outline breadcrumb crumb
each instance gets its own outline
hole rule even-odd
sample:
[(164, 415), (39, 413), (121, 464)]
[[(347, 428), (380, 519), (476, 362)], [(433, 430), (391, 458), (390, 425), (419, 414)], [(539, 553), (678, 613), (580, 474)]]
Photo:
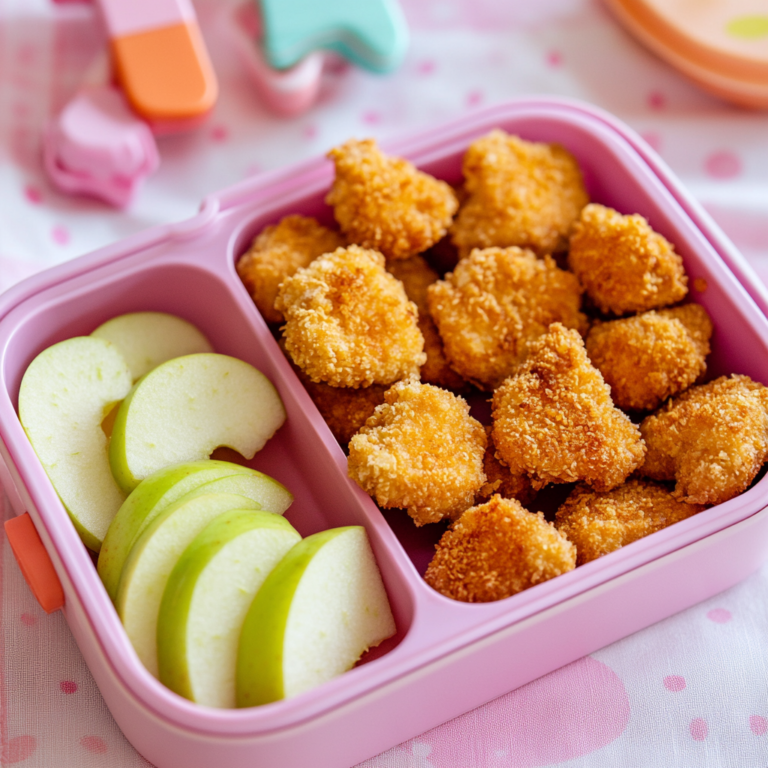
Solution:
[(423, 351), (424, 340), (417, 323), (418, 313), (415, 305), (408, 300), (401, 283), (384, 270), (384, 258), (380, 253), (350, 245), (320, 257), (281, 284), (275, 307), (285, 315), (284, 339), (286, 349), (295, 363), (314, 381), (337, 387), (364, 387), (373, 384), (387, 384), (417, 374), (426, 357)]
[(361, 141), (353, 139), (334, 149), (327, 155), (335, 162), (336, 176), (325, 202), (334, 207), (334, 214), (341, 229), (353, 243), (381, 251), (387, 259), (403, 259), (427, 250), (446, 234), (458, 205), (456, 195), (448, 184), (418, 170), (405, 159), (383, 155), (372, 138)]
[(586, 338), (587, 354), (611, 388), (612, 399), (621, 409), (638, 410), (655, 410), (667, 398), (684, 390), (698, 379), (706, 370), (706, 358), (710, 350), (709, 342), (712, 332), (712, 323), (705, 309), (697, 304), (689, 304), (668, 310), (650, 311), (636, 316), (594, 325)]
[(332, 251), (347, 244), (341, 234), (327, 228), (312, 218), (298, 215), (285, 216), (277, 225), (269, 225), (254, 239), (250, 248), (237, 262), (237, 271), (263, 317), (267, 322), (278, 323), (283, 321), (283, 314), (273, 308), (279, 287), (283, 280), (321, 255)]
[(518, 246), (531, 249), (541, 255), (565, 249), (570, 229), (582, 209), (589, 201), (577, 161), (567, 150), (556, 144), (531, 143), (496, 129), (470, 145), (464, 157), (463, 167), (467, 200), (462, 205), (451, 229), (452, 240), (463, 258), (474, 248)]
[(486, 446), (485, 432), (481, 424), (469, 415), (469, 407), (462, 398), (437, 387), (412, 381), (403, 381), (392, 386), (385, 394), (385, 403), (377, 408), (366, 424), (351, 440), (349, 446), (348, 474), (384, 508), (405, 508), (418, 526), (448, 518), (456, 518), (473, 503), (475, 493), (486, 480), (483, 470), (483, 457)]
[(466, 602), (488, 602), (503, 599), (573, 569), (576, 563), (576, 548), (541, 515), (528, 512), (517, 500), (494, 496), (487, 503), (468, 509), (442, 537), (436, 546), (436, 552), (425, 573), (425, 581), (440, 593), (450, 598)]
[(458, 264), (455, 270), (428, 288), (429, 309), (442, 339), (446, 355), (452, 367), (463, 377), (485, 390), (492, 390), (502, 382), (527, 355), (532, 342), (544, 333), (552, 322), (559, 322), (586, 334), (587, 324), (586, 316), (579, 311), (581, 291), (578, 281), (572, 273), (559, 269), (551, 257), (537, 258), (532, 251), (511, 247), (475, 250)]
[(639, 427), (649, 449), (639, 474), (657, 480), (675, 480), (676, 485), (673, 495), (677, 499), (696, 504), (719, 504), (736, 496), (748, 487), (768, 458), (768, 388), (744, 375), (724, 376), (706, 384), (692, 387), (670, 401), (657, 413), (647, 417)]
[(555, 524), (558, 530), (574, 544), (577, 550), (577, 565), (582, 565), (704, 510), (706, 506), (685, 503), (675, 499), (669, 489), (660, 484), (636, 479), (632, 479), (605, 494), (597, 492), (584, 485), (577, 485), (557, 511)]
[(681, 258), (667, 240), (651, 228), (646, 219), (639, 215), (624, 216), (612, 209), (596, 204), (590, 204), (584, 208), (571, 236), (568, 262), (594, 303), (601, 312), (619, 315), (659, 308), (681, 301), (687, 295), (687, 279)]
[(408, 298), (416, 304), (419, 313), (418, 324), (424, 338), (424, 350), (427, 358), (420, 371), (421, 380), (425, 383), (433, 384), (459, 393), (468, 390), (468, 383), (456, 372), (451, 368), (445, 355), (443, 344), (435, 324), (430, 315), (427, 300), (427, 288), (439, 279), (438, 275), (420, 255), (407, 259), (387, 262), (387, 270), (402, 282)]
[(638, 429), (623, 412), (614, 407), (609, 389), (599, 372), (590, 364), (580, 334), (554, 323), (545, 335), (533, 343), (529, 357), (495, 392), (493, 398), (493, 437), (500, 457), (513, 473), (527, 473), (536, 490), (547, 484), (584, 481), (597, 490), (607, 491), (623, 482), (643, 461), (646, 449)]

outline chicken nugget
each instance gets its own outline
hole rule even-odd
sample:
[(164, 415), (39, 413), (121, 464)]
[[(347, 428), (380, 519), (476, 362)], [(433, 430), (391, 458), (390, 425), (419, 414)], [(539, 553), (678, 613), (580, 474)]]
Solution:
[(493, 398), (493, 437), (499, 456), (513, 474), (526, 472), (536, 490), (547, 484), (584, 481), (597, 490), (606, 491), (622, 483), (644, 460), (645, 446), (638, 429), (627, 416), (613, 405), (609, 389), (598, 370), (589, 362), (580, 334), (554, 323), (545, 335), (533, 343), (529, 356), (495, 392)]
[(646, 219), (639, 215), (624, 216), (612, 209), (596, 204), (590, 204), (584, 208), (571, 236), (568, 260), (569, 266), (578, 277), (591, 299), (601, 312), (621, 315), (664, 307), (682, 300), (687, 295), (687, 279), (681, 258), (667, 240), (651, 228)]
[(497, 495), (484, 504), (468, 509), (442, 537), (436, 546), (436, 552), (425, 573), (425, 581), (437, 591), (450, 598), (466, 602), (488, 602), (503, 599), (573, 569), (576, 563), (576, 548), (546, 520), (541, 513), (535, 514), (528, 511), (515, 499), (504, 499)]
[(387, 270), (402, 282), (407, 296), (416, 304), (419, 314), (418, 324), (424, 338), (426, 361), (420, 371), (421, 380), (425, 383), (433, 384), (457, 392), (463, 392), (469, 389), (467, 382), (451, 368), (445, 355), (442, 341), (429, 312), (427, 298), (427, 287), (437, 281), (439, 276), (422, 257), (417, 255), (407, 259), (387, 262)]
[(439, 331), (448, 361), (459, 374), (482, 389), (491, 390), (498, 386), (527, 355), (531, 343), (545, 332), (551, 323), (560, 322), (567, 327), (586, 333), (587, 317), (579, 311), (581, 290), (575, 275), (558, 268), (550, 257), (538, 258), (531, 251), (511, 247), (477, 250), (459, 262), (455, 270), (428, 288), (429, 309)]
[(267, 322), (278, 323), (283, 321), (283, 315), (273, 307), (279, 286), (285, 278), (292, 275), (301, 267), (305, 267), (316, 258), (345, 245), (345, 240), (339, 233), (327, 228), (312, 218), (298, 215), (285, 216), (277, 225), (269, 225), (254, 239), (250, 248), (237, 262), (237, 271), (263, 317)]
[(638, 474), (654, 479), (676, 481), (674, 498), (691, 503), (715, 505), (726, 501), (746, 490), (768, 458), (768, 388), (744, 375), (724, 376), (706, 384), (692, 387), (666, 403), (658, 413), (649, 416), (641, 423), (640, 429), (649, 450)]
[(496, 493), (504, 498), (510, 498), (517, 499), (522, 505), (528, 505), (535, 498), (536, 494), (527, 475), (523, 474), (512, 474), (507, 466), (500, 461), (492, 435), (492, 426), (486, 426), (487, 447), (484, 458), (484, 471), (488, 480), (478, 491), (476, 500), (481, 499), (487, 499)]
[(423, 352), (424, 340), (417, 323), (418, 315), (416, 306), (408, 300), (401, 283), (384, 270), (384, 257), (378, 252), (351, 246), (320, 257), (282, 282), (275, 307), (285, 315), (284, 339), (286, 349), (295, 363), (315, 382), (323, 382), (336, 387), (364, 387), (373, 384), (388, 384), (417, 373), (427, 358)]
[(574, 157), (560, 145), (528, 142), (499, 130), (495, 130), (470, 145), (463, 162), (467, 199), (462, 205), (451, 229), (452, 240), (463, 258), (474, 248), (517, 246), (530, 249), (541, 255), (565, 249), (569, 232), (581, 210), (589, 201), (578, 164)]
[(582, 484), (577, 485), (557, 511), (555, 524), (558, 530), (577, 547), (577, 565), (582, 565), (704, 510), (705, 506), (677, 501), (666, 486), (648, 481), (632, 479), (608, 492), (596, 492)]
[(463, 399), (443, 389), (414, 381), (401, 381), (385, 392), (385, 403), (377, 408), (366, 424), (351, 440), (349, 445), (348, 474), (384, 508), (405, 508), (418, 526), (448, 518), (455, 518), (473, 503), (475, 493), (486, 479), (483, 469), (483, 457), (486, 446), (485, 432), (481, 424), (469, 415), (469, 407)]
[(709, 342), (712, 332), (712, 323), (705, 309), (696, 303), (670, 309), (657, 311), (653, 310), (633, 317), (595, 324), (586, 338), (586, 348), (591, 361), (600, 371), (611, 388), (612, 399), (619, 408), (633, 410), (654, 410), (667, 398), (684, 390), (698, 379), (706, 370), (706, 358), (710, 350)]
[(406, 160), (383, 155), (372, 138), (364, 141), (350, 140), (331, 151), (328, 156), (334, 161), (336, 170), (335, 180), (325, 201), (334, 208), (334, 214), (341, 229), (352, 243), (381, 251), (387, 259), (403, 259), (427, 250), (446, 234), (458, 205), (456, 195), (448, 184), (418, 170)]

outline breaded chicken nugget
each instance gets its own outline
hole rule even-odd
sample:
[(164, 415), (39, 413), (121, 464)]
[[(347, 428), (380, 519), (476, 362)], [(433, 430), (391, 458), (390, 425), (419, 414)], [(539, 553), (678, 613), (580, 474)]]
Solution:
[(582, 209), (589, 201), (578, 164), (571, 154), (560, 145), (527, 142), (498, 130), (472, 143), (464, 156), (463, 167), (467, 199), (461, 207), (451, 230), (452, 240), (463, 258), (474, 248), (518, 246), (531, 249), (541, 255), (564, 249), (570, 229)]
[(442, 341), (429, 312), (427, 298), (427, 287), (437, 281), (439, 276), (420, 255), (411, 258), (387, 262), (386, 269), (402, 282), (408, 298), (416, 304), (419, 315), (418, 324), (425, 341), (424, 350), (426, 354), (426, 361), (420, 371), (421, 380), (425, 383), (433, 384), (457, 392), (462, 392), (468, 389), (467, 382), (451, 368), (445, 355)]
[(461, 375), (483, 389), (491, 390), (498, 386), (526, 356), (531, 343), (545, 332), (551, 323), (558, 322), (585, 333), (587, 328), (586, 317), (579, 311), (581, 290), (575, 275), (558, 268), (551, 258), (538, 259), (531, 251), (512, 247), (476, 250), (466, 259), (461, 260), (454, 271), (428, 288), (429, 309), (442, 339), (446, 355), (452, 367)]
[(690, 504), (676, 500), (665, 486), (647, 481), (633, 479), (608, 492), (599, 493), (582, 484), (577, 485), (557, 511), (555, 524), (558, 530), (577, 547), (577, 565), (582, 565), (704, 510), (706, 506)]
[(598, 368), (609, 385), (614, 403), (622, 409), (637, 410), (654, 410), (667, 398), (682, 391), (695, 382), (706, 370), (705, 358), (710, 352), (709, 342), (712, 332), (712, 323), (705, 309), (696, 303), (666, 310), (651, 311), (632, 317), (598, 324), (592, 327), (586, 339), (586, 350), (593, 364)]
[(237, 262), (237, 271), (263, 317), (267, 322), (278, 323), (283, 321), (283, 315), (273, 308), (278, 289), (283, 280), (318, 257), (345, 245), (345, 240), (340, 234), (323, 226), (313, 218), (296, 215), (285, 216), (277, 225), (267, 226), (254, 240), (250, 248)]
[(402, 259), (425, 251), (445, 235), (458, 206), (457, 198), (449, 185), (417, 170), (413, 165), (401, 158), (388, 157), (381, 152), (372, 138), (364, 141), (350, 140), (331, 151), (328, 156), (335, 162), (336, 176), (325, 202), (334, 207), (334, 214), (341, 229), (353, 243), (381, 251), (387, 259)]
[(493, 398), (493, 437), (499, 456), (512, 473), (527, 473), (536, 490), (549, 483), (584, 481), (597, 490), (607, 491), (623, 482), (643, 461), (646, 449), (638, 429), (623, 412), (613, 406), (609, 389), (599, 372), (589, 362), (582, 339), (576, 331), (568, 330), (559, 324), (553, 324), (547, 333), (532, 344), (529, 357), (495, 392)]
[(666, 403), (659, 412), (646, 418), (639, 427), (649, 449), (645, 461), (638, 473), (652, 479), (677, 481), (673, 496), (689, 503), (714, 505), (727, 501), (747, 488), (768, 458), (768, 389), (745, 375), (724, 376), (706, 384), (692, 387)]
[(437, 387), (412, 381), (401, 381), (385, 392), (385, 403), (377, 408), (364, 427), (349, 442), (348, 474), (384, 508), (405, 508), (418, 526), (447, 518), (455, 518), (472, 504), (475, 492), (486, 480), (482, 467), (486, 443), (485, 432), (481, 424), (469, 415), (469, 407), (463, 399)]
[(590, 204), (584, 208), (571, 236), (568, 260), (569, 266), (578, 277), (590, 297), (601, 312), (619, 315), (663, 307), (681, 301), (687, 293), (687, 279), (681, 258), (665, 238), (652, 230), (647, 221), (640, 215), (623, 216), (614, 210), (597, 204)]
[(377, 252), (351, 246), (320, 257), (281, 284), (275, 307), (285, 315), (284, 339), (286, 348), (292, 359), (312, 380), (338, 387), (357, 387), (390, 383), (417, 373), (427, 357), (423, 352), (424, 341), (417, 324), (418, 313), (415, 305), (407, 299), (401, 283), (384, 270), (384, 257)]
[(517, 499), (521, 504), (526, 505), (534, 499), (536, 494), (527, 475), (523, 474), (512, 474), (509, 469), (498, 458), (495, 444), (492, 439), (492, 426), (486, 426), (487, 447), (485, 452), (483, 466), (488, 481), (478, 490), (476, 501), (489, 498), (496, 493), (504, 498), (510, 498)]
[(437, 591), (450, 598), (466, 602), (489, 602), (505, 598), (573, 569), (576, 562), (576, 548), (541, 515), (526, 511), (517, 500), (493, 496), (489, 502), (468, 509), (442, 537), (436, 546), (436, 552), (425, 573), (425, 581)]

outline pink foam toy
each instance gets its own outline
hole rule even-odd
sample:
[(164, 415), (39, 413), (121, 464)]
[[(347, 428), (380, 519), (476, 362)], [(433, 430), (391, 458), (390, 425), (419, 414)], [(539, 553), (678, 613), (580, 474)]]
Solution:
[(319, 92), (321, 78), (326, 56), (321, 50), (306, 55), (300, 62), (285, 70), (276, 70), (268, 63), (261, 44), (262, 24), (255, 4), (252, 0), (233, 9), (229, 17), (230, 36), (244, 67), (250, 76), (259, 94), (267, 106), (277, 114), (289, 117), (303, 113), (315, 103)]
[(125, 207), (131, 202), (142, 182), (158, 168), (159, 157), (154, 138), (147, 124), (133, 113), (121, 92), (114, 87), (103, 85), (83, 88), (50, 125), (44, 136), (43, 155), (46, 172), (55, 185), (65, 192), (92, 195), (118, 207)]
[[(64, 590), (63, 613), (111, 713), (130, 742), (157, 768), (347, 768), (479, 705), (729, 587), (756, 570), (768, 558), (768, 477), (763, 477), (743, 494), (556, 578), (501, 601), (483, 604), (460, 604), (433, 591), (421, 578), (440, 531), (416, 527), (400, 510), (383, 513), (348, 477), (345, 455), (292, 370), (237, 275), (234, 265), (260, 230), (291, 212), (333, 220), (324, 200), (333, 177), (332, 164), (323, 157), (258, 176), (207, 198), (197, 216), (182, 223), (158, 227), (30, 278), (0, 295), (0, 479), (17, 514), (28, 511)], [(239, 357), (263, 371), (277, 387), (288, 413), (286, 424), (249, 464), (283, 482), (296, 496), (286, 516), (303, 536), (338, 525), (365, 525), (382, 574), (398, 627), (397, 636), (356, 668), (298, 697), (248, 709), (219, 710), (198, 706), (164, 688), (139, 662), (89, 556), (27, 438), (15, 412), (22, 375), (33, 358), (52, 343), (87, 333), (115, 314), (152, 309), (177, 314), (200, 328), (218, 352)], [(716, 326), (708, 376), (739, 373), (768, 384), (768, 296), (745, 261), (646, 143), (614, 118), (590, 107), (557, 100), (524, 100), (483, 110), (384, 147), (450, 184), (460, 182), (463, 155), (472, 141), (496, 127), (530, 140), (561, 143), (579, 159), (591, 199), (625, 213), (638, 212), (677, 247), (689, 276), (693, 299), (706, 307)]]

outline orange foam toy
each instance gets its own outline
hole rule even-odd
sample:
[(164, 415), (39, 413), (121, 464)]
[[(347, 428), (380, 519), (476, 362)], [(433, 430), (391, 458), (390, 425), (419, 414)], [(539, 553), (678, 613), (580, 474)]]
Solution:
[(740, 105), (755, 108), (768, 108), (768, 7), (765, 0), (623, 0), (604, 0), (621, 23), (651, 50), (710, 92)]
[(29, 514), (25, 513), (5, 522), (5, 529), (8, 540), (25, 580), (42, 608), (49, 614), (63, 607), (65, 600), (63, 589), (52, 562), (44, 546)]

